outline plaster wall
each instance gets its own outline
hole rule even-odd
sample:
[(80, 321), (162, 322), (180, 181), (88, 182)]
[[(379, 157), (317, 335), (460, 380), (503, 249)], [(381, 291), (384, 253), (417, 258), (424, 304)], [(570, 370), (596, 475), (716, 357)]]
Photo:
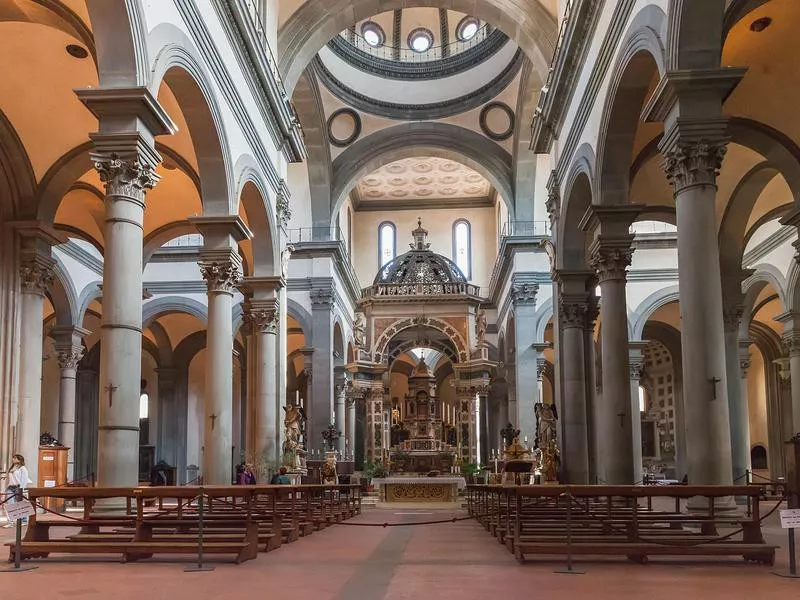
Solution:
[(751, 357), (751, 365), (748, 371), (747, 381), (748, 391), (748, 409), (750, 433), (750, 444), (760, 443), (769, 451), (769, 440), (767, 420), (767, 396), (765, 384), (765, 368), (763, 356), (756, 345), (752, 344), (749, 348)]

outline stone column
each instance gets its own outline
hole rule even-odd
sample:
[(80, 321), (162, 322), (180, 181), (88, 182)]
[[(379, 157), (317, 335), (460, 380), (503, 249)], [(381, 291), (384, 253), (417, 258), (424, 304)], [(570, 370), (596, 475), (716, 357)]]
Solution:
[(633, 481), (637, 484), (643, 480), (643, 453), (642, 444), (641, 413), (639, 403), (639, 388), (641, 379), (643, 375), (645, 366), (644, 355), (644, 348), (648, 342), (634, 342), (629, 353), (630, 391), (630, 409), (632, 429)]
[(177, 369), (169, 365), (163, 365), (156, 368), (158, 393), (157, 454), (156, 459), (165, 461), (172, 466), (178, 467), (179, 459), (179, 451), (182, 447), (179, 423), (187, 418), (181, 413), (176, 395)]
[(688, 483), (698, 485), (731, 484), (733, 473), (723, 317), (722, 285), (719, 255), (716, 210), (716, 178), (726, 151), (727, 137), (727, 120), (722, 111), (722, 102), (744, 76), (746, 69), (725, 67), (716, 69), (670, 71), (663, 76), (644, 111), (646, 121), (663, 121), (665, 133), (658, 147), (665, 157), (664, 168), (666, 176), (674, 191), (676, 213), (683, 377), (683, 393), (688, 474)]
[(118, 159), (116, 154), (93, 155), (95, 167), (106, 187), (105, 242), (99, 395), (97, 484), (104, 487), (134, 486), (138, 483), (139, 403), (141, 387), (142, 244), (143, 240), (143, 218), (146, 190), (152, 188), (158, 179), (154, 169), (156, 161), (149, 157), (145, 160), (135, 156), (126, 160)]
[(562, 470), (565, 483), (578, 484), (590, 484), (588, 437), (587, 388), (586, 359), (584, 341), (584, 331), (588, 324), (589, 303), (586, 298), (572, 297), (562, 293), (560, 301), (559, 312), (561, 323), (561, 340), (562, 372), (564, 383), (562, 398), (563, 408), (561, 416), (563, 436), (561, 452), (563, 465)]
[(582, 219), (581, 227), (594, 235), (590, 248), (591, 266), (597, 272), (600, 289), (600, 300), (602, 375), (602, 401), (595, 413), (598, 450), (598, 469), (601, 484), (630, 484), (635, 482), (633, 448), (633, 421), (639, 413), (633, 414), (630, 393), (629, 349), (626, 288), (626, 269), (631, 264), (633, 235), (628, 233), (630, 225), (640, 211), (640, 206), (591, 206)]
[(254, 377), (255, 390), (253, 394), (252, 411), (253, 459), (258, 462), (273, 462), (277, 464), (280, 460), (279, 445), (276, 366), (277, 336), (279, 325), (279, 312), (277, 299), (271, 300), (251, 300), (246, 303), (246, 318), (252, 330), (255, 354), (253, 365), (255, 370)]
[(791, 401), (791, 415), (790, 432), (800, 432), (800, 313), (790, 311), (774, 318), (784, 324), (784, 331), (782, 335), (782, 342), (789, 360)]
[(516, 349), (515, 347), (516, 383), (517, 396), (516, 401), (516, 426), (520, 431), (520, 443), (526, 438), (531, 448), (535, 438), (536, 424), (534, 405), (536, 401), (537, 379), (536, 361), (537, 357), (537, 351), (534, 347), (536, 332), (537, 317), (536, 312), (536, 296), (538, 289), (538, 284), (523, 282), (512, 282), (511, 297), (514, 308)]
[(727, 386), (727, 396), (729, 409), (732, 469), (732, 478), (734, 482), (741, 483), (745, 481), (744, 476), (749, 469), (750, 461), (749, 414), (746, 400), (747, 396), (746, 388), (742, 389), (739, 336), (743, 309), (742, 304), (723, 306), (725, 346), (725, 355)]
[(346, 445), (349, 455), (347, 458), (354, 461), (355, 451), (355, 445), (356, 437), (355, 433), (356, 425), (356, 397), (352, 389), (346, 398), (346, 422), (345, 435), (347, 440)]
[(20, 254), (20, 285), (21, 289), (20, 308), (19, 393), (17, 421), (16, 446), (11, 452), (21, 454), (26, 458), (26, 462), (33, 485), (38, 485), (38, 453), (40, 430), (43, 345), (43, 311), (45, 294), (52, 280), (52, 269), (54, 262), (50, 256), (50, 246), (58, 241), (54, 234), (50, 236), (45, 228), (34, 225), (18, 225), (17, 230), (22, 238), (22, 248)]
[(74, 455), (76, 411), (76, 389), (77, 367), (84, 353), (84, 349), (81, 342), (90, 332), (78, 327), (57, 327), (52, 328), (51, 335), (55, 340), (55, 344), (60, 370), (58, 425), (57, 437), (61, 444), (69, 448), (68, 454), (67, 480), (74, 480)]
[(748, 372), (751, 365), (751, 359), (749, 347), (753, 340), (746, 339), (738, 341), (738, 364), (739, 368), (738, 377), (740, 388), (740, 402), (745, 411), (745, 418), (743, 422), (744, 430), (738, 433), (747, 441), (746, 463), (744, 462), (744, 468), (748, 471), (752, 469), (750, 450), (749, 416), (748, 409), (749, 394), (748, 389)]
[(309, 450), (322, 448), (324, 442), (322, 433), (331, 422), (334, 389), (333, 380), (333, 319), (334, 291), (332, 285), (325, 287), (311, 289), (313, 345), (315, 350), (312, 356), (313, 376), (311, 383), (311, 397), (306, 405), (307, 420), (307, 442)]
[(337, 440), (337, 449), (341, 458), (339, 459), (344, 461), (346, 445), (346, 433), (345, 410), (346, 400), (348, 389), (348, 384), (346, 380), (342, 379), (341, 383), (336, 386), (335, 407), (335, 424), (340, 434)]
[(205, 361), (205, 385), (203, 455), (202, 475), (204, 484), (219, 485), (229, 485), (233, 477), (231, 461), (233, 390), (233, 331), (232, 316), (233, 296), (240, 279), (241, 258), (238, 253), (237, 243), (252, 236), (238, 217), (195, 217), (190, 219), (204, 238), (204, 247), (200, 255), (199, 266), (208, 290), (208, 318)]

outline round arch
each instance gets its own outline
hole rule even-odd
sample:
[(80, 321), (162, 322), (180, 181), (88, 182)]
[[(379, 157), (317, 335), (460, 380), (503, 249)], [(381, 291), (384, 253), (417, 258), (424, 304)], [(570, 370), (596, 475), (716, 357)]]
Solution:
[(560, 216), (558, 222), (558, 234), (556, 240), (556, 269), (586, 269), (586, 234), (580, 229), (579, 224), (584, 214), (592, 203), (593, 191), (595, 156), (592, 147), (588, 144), (583, 144), (577, 151), (567, 178), (562, 197), (566, 200), (562, 204)]
[[(507, 206), (511, 221), (514, 217), (512, 174), (512, 157), (497, 144), (486, 144), (486, 139), (477, 133), (452, 124), (424, 122), (412, 122), (386, 128), (353, 144), (333, 161), (332, 168), (331, 206), (312, 206), (313, 222), (332, 220), (349, 193), (361, 177), (385, 165), (400, 159), (416, 156), (433, 156), (449, 159), (474, 169), (486, 178), (500, 194)], [(317, 214), (326, 216), (319, 220)]]
[[(330, 0), (323, 2), (306, 2), (288, 19), (279, 32), (278, 43), (279, 69), (283, 76), (285, 86), (291, 95), (301, 75), (316, 54), (327, 42), (359, 20), (382, 11), (380, 5), (373, 0)], [(539, 0), (473, 0), (464, 7), (465, 12), (500, 29), (512, 38), (525, 53), (539, 73), (546, 74), (557, 40), (557, 22)], [(402, 8), (433, 7), (460, 9), (450, 0), (404, 0)], [(395, 5), (387, 5), (386, 10), (393, 9)]]
[(174, 296), (165, 296), (147, 302), (143, 308), (142, 315), (143, 329), (148, 327), (155, 320), (164, 315), (174, 313), (184, 313), (195, 317), (203, 323), (207, 323), (207, 309), (205, 305), (193, 299), (189, 298)]
[(235, 214), (235, 193), (233, 186), (231, 155), (221, 111), (216, 96), (209, 83), (211, 79), (204, 67), (200, 54), (187, 36), (172, 25), (160, 24), (150, 34), (148, 40), (152, 47), (159, 48), (152, 69), (153, 75), (149, 90), (156, 97), (163, 83), (168, 86), (182, 109), (190, 134), (197, 161), (202, 193), (201, 198), (204, 214), (214, 216)]
[(679, 302), (680, 298), (678, 286), (674, 285), (655, 291), (639, 303), (635, 310), (629, 316), (629, 336), (632, 341), (637, 341), (642, 339), (643, 332), (648, 321), (657, 310), (673, 302)]
[(463, 338), (456, 328), (445, 321), (430, 317), (417, 317), (411, 318), (399, 319), (386, 328), (375, 344), (375, 348), (373, 358), (374, 362), (382, 362), (387, 356), (387, 351), (389, 343), (397, 334), (405, 330), (417, 327), (427, 327), (439, 331), (449, 338), (453, 343), (458, 353), (459, 362), (464, 362), (468, 360), (468, 355), (467, 346)]
[(660, 36), (666, 33), (666, 16), (658, 7), (650, 6), (638, 13), (632, 22), (611, 76), (611, 82), (605, 102), (599, 136), (597, 161), (598, 169), (597, 203), (609, 205), (628, 204), (634, 141), (640, 121), (640, 114), (654, 75), (663, 75), (665, 71), (663, 43)]
[(251, 241), (253, 254), (252, 276), (276, 276), (281, 275), (279, 261), (275, 259), (279, 254), (277, 228), (275, 220), (275, 212), (270, 206), (267, 189), (252, 157), (243, 156), (237, 161), (235, 171), (237, 175), (237, 196), (240, 207), (245, 211), (249, 228), (254, 233)]

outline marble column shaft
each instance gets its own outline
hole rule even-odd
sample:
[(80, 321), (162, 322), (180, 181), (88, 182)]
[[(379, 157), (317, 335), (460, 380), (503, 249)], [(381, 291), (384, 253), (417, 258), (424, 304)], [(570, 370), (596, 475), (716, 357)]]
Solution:
[(308, 420), (306, 424), (307, 430), (306, 441), (308, 450), (321, 449), (324, 443), (322, 434), (330, 423), (333, 406), (334, 385), (333, 380), (333, 314), (334, 292), (332, 287), (311, 289), (313, 343), (314, 351), (312, 357), (313, 376), (311, 380), (311, 397), (306, 404)]
[(240, 258), (234, 249), (211, 254), (201, 253), (200, 270), (208, 285), (208, 319), (205, 361), (206, 367), (205, 379), (203, 475), (203, 484), (226, 485), (231, 483), (232, 407), (233, 331), (232, 322), (233, 291), (240, 278)]
[(531, 448), (535, 437), (536, 427), (535, 406), (538, 386), (537, 373), (537, 350), (535, 349), (537, 316), (536, 311), (536, 296), (538, 289), (538, 285), (531, 283), (512, 283), (511, 297), (514, 308), (515, 338), (516, 344), (515, 353), (516, 375), (516, 426), (520, 431), (520, 443), (526, 438)]
[(60, 443), (68, 448), (67, 480), (74, 480), (74, 467), (76, 408), (76, 391), (77, 367), (84, 353), (84, 349), (81, 343), (82, 338), (90, 332), (76, 327), (56, 327), (51, 331), (51, 335), (56, 341), (55, 345), (60, 371), (58, 425), (57, 437)]
[(253, 331), (254, 346), (256, 350), (255, 363), (255, 388), (253, 412), (253, 444), (256, 460), (279, 461), (277, 398), (276, 372), (279, 313), (277, 302), (263, 303), (251, 301), (246, 314)]
[(343, 382), (336, 386), (335, 411), (335, 424), (340, 435), (337, 441), (337, 449), (342, 460), (344, 459), (346, 446), (346, 416), (345, 418), (346, 411), (345, 407), (346, 403), (347, 387), (347, 383)]
[(587, 375), (585, 370), (586, 360), (584, 340), (585, 330), (588, 326), (590, 309), (589, 302), (584, 299), (573, 299), (561, 295), (559, 313), (561, 321), (561, 341), (562, 373), (564, 385), (562, 397), (563, 407), (561, 414), (563, 437), (561, 450), (565, 483), (578, 484), (590, 484), (589, 462), (587, 398)]
[(45, 293), (52, 280), (52, 259), (48, 256), (49, 252), (41, 252), (37, 251), (30, 253), (23, 251), (20, 268), (21, 295), (20, 312), (19, 397), (17, 424), (16, 447), (12, 452), (22, 454), (26, 459), (29, 475), (34, 485), (38, 485), (38, 453), (40, 429), (42, 373), (43, 326), (42, 321)]
[(715, 182), (725, 151), (725, 142), (718, 141), (714, 143), (698, 142), (677, 143), (665, 150), (665, 172), (674, 187), (678, 236), (678, 267), (680, 292), (681, 336), (688, 478), (689, 483), (699, 485), (729, 485), (732, 481), (731, 437), (725, 352), (726, 343), (723, 322), (722, 293), (715, 207), (717, 187)]
[(740, 483), (746, 482), (744, 477), (750, 466), (749, 413), (747, 403), (746, 388), (742, 390), (742, 371), (739, 333), (743, 309), (739, 305), (724, 308), (725, 348), (725, 354), (731, 445), (732, 476), (733, 482)]
[(794, 313), (791, 313), (792, 321), (788, 326), (782, 337), (782, 342), (788, 356), (789, 362), (790, 377), (791, 385), (790, 389), (791, 395), (791, 418), (790, 431), (794, 433), (800, 432), (800, 323), (794, 324), (795, 317)]
[(356, 413), (356, 398), (351, 393), (346, 400), (346, 429), (345, 433), (347, 442), (346, 447), (349, 452), (349, 457), (352, 461), (355, 455), (355, 447)]
[(135, 486), (138, 482), (139, 453), (139, 400), (141, 392), (142, 276), (143, 221), (146, 191), (154, 186), (158, 179), (153, 161), (145, 162), (139, 157), (123, 160), (112, 154), (95, 154), (93, 159), (100, 178), (106, 185), (103, 282), (103, 311), (101, 333), (99, 392), (97, 485), (105, 487)]
[(632, 430), (631, 441), (632, 445), (633, 471), (633, 480), (636, 485), (643, 480), (644, 471), (643, 466), (642, 432), (641, 423), (642, 422), (639, 401), (639, 388), (645, 365), (644, 360), (643, 351), (638, 349), (631, 349), (629, 357), (630, 385), (630, 409)]

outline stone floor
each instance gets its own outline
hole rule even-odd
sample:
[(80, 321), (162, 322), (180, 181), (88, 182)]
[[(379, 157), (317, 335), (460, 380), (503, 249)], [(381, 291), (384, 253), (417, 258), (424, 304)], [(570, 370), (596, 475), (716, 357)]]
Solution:
[[(479, 525), (470, 521), (408, 527), (363, 527), (356, 524), (412, 522), (445, 518), (459, 513), (458, 509), (394, 505), (369, 510), (349, 523), (332, 527), (242, 565), (216, 563), (213, 573), (183, 573), (184, 564), (164, 560), (122, 565), (112, 558), (100, 563), (83, 558), (58, 558), (37, 562), (39, 568), (29, 572), (0, 575), (1, 597), (16, 600), (47, 598), (149, 600), (201, 598), (207, 600), (257, 596), (280, 600), (462, 600), (494, 598), (636, 599), (658, 600), (669, 599), (757, 598), (764, 600), (800, 597), (800, 580), (787, 580), (770, 575), (770, 568), (741, 562), (668, 564), (653, 562), (646, 566), (622, 562), (582, 562), (577, 566), (587, 573), (573, 576), (553, 573), (564, 562), (538, 562), (521, 565)], [(785, 536), (772, 516), (765, 529), (771, 541), (782, 545), (777, 569), (786, 569)], [(12, 540), (12, 529), (0, 529), (0, 542)]]

